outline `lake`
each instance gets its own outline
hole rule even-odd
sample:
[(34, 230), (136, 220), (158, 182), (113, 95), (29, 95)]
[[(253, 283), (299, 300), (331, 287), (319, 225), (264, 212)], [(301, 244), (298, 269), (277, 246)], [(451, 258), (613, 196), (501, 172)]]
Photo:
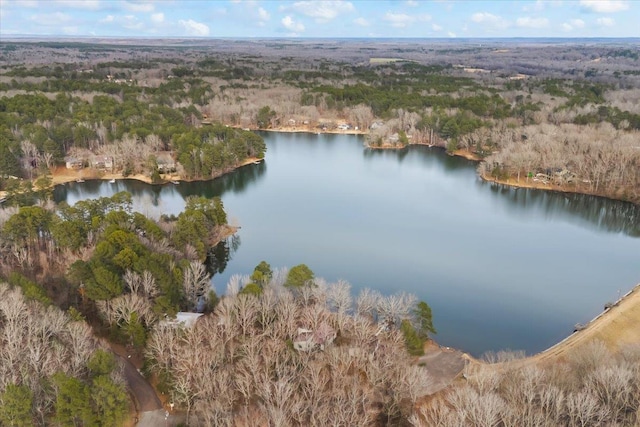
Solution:
[(355, 293), (364, 286), (389, 294), (401, 291), (411, 292), (431, 306), (439, 344), (458, 348), (477, 356), (488, 350), (519, 349), (531, 354), (547, 348), (571, 333), (576, 323), (585, 323), (602, 311), (604, 304), (615, 300), (640, 281), (640, 211), (635, 205), (588, 196), (510, 188), (479, 180), (474, 162), (447, 155), (440, 149), (417, 146), (399, 151), (364, 149), (362, 137), (347, 135), (263, 133), (268, 149), (264, 163), (246, 166), (215, 181), (154, 186), (134, 181), (71, 183), (55, 188), (54, 199), (72, 204), (81, 199), (109, 196), (123, 189), (132, 193), (136, 210), (157, 217), (160, 213), (177, 214), (184, 208), (184, 199), (190, 195), (221, 196), (231, 223), (242, 226), (236, 238), (217, 249), (224, 259), (213, 282), (219, 292), (223, 290), (229, 277), (234, 274), (249, 274), (262, 259), (274, 268), (306, 263), (317, 275), (331, 281), (343, 278), (352, 284)]

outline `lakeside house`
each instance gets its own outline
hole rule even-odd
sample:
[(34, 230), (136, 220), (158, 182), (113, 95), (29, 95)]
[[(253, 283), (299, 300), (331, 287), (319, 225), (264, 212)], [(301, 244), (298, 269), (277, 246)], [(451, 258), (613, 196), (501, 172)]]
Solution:
[(159, 173), (168, 173), (176, 171), (176, 162), (173, 157), (171, 153), (172, 152), (164, 151), (156, 154), (156, 160)]
[(66, 168), (75, 170), (82, 169), (84, 164), (83, 160), (80, 159), (75, 157), (66, 157), (65, 160)]
[(93, 156), (91, 159), (90, 163), (92, 168), (99, 169), (112, 169), (114, 164), (113, 162), (113, 158), (109, 156)]
[(171, 327), (180, 327), (189, 329), (194, 327), (198, 320), (203, 315), (202, 313), (182, 312), (177, 312), (175, 319), (166, 319), (159, 323)]
[(315, 331), (304, 328), (298, 328), (296, 337), (293, 342), (294, 349), (298, 351), (310, 352), (316, 350), (324, 350), (326, 346), (331, 345), (337, 336), (336, 331), (326, 323), (322, 322)]

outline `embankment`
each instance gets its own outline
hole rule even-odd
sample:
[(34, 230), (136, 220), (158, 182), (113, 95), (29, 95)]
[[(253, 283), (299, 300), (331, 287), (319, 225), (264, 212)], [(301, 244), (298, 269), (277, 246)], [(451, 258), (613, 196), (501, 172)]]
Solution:
[(596, 341), (601, 341), (613, 352), (618, 351), (628, 345), (640, 344), (640, 283), (608, 308), (588, 323), (583, 329), (575, 332), (557, 344), (542, 352), (527, 359), (532, 362), (551, 362), (561, 360), (590, 343)]

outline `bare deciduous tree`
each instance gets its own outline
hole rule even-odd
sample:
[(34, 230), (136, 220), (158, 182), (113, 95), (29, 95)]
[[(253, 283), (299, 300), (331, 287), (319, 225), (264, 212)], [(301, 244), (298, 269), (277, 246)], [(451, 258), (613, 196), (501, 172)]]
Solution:
[(210, 282), (210, 277), (203, 262), (191, 261), (188, 266), (183, 272), (183, 287), (185, 294), (185, 296), (192, 310), (196, 309), (199, 299), (207, 294), (207, 292), (211, 285)]

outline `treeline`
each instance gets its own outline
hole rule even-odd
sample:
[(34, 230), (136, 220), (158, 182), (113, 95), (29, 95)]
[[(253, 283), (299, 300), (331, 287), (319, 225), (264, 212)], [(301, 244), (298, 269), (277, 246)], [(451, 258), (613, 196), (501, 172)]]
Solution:
[(237, 165), (247, 158), (263, 158), (266, 150), (266, 146), (262, 138), (255, 133), (225, 126), (221, 124), (217, 124), (201, 128), (194, 128), (175, 136), (173, 145), (176, 151), (178, 160), (182, 167), (186, 178), (212, 177)]

